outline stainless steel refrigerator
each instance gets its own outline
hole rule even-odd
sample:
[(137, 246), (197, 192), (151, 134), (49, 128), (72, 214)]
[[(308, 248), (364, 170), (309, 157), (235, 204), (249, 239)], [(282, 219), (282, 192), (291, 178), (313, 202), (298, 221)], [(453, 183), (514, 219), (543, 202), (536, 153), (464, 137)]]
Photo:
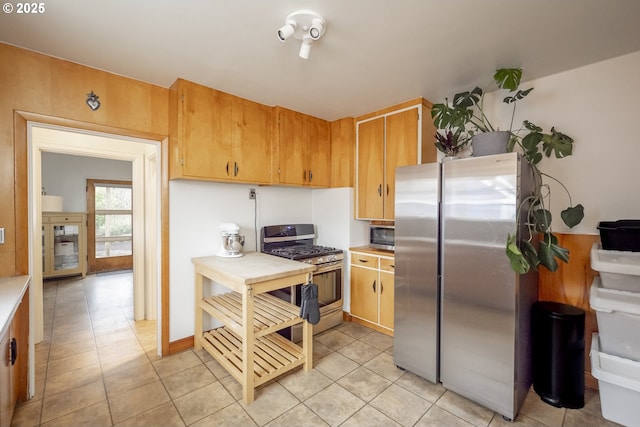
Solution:
[(520, 200), (528, 194), (533, 180), (528, 166), (516, 152), (498, 155), (446, 161), (440, 167), (436, 164), (403, 167), (396, 169), (396, 218), (394, 358), (396, 365), (433, 381), (440, 381), (445, 387), (511, 419), (515, 418), (531, 385), (530, 313), (538, 293), (536, 273), (519, 275), (512, 271), (505, 250), (506, 234), (523, 231), (524, 224), (518, 223), (516, 212)]

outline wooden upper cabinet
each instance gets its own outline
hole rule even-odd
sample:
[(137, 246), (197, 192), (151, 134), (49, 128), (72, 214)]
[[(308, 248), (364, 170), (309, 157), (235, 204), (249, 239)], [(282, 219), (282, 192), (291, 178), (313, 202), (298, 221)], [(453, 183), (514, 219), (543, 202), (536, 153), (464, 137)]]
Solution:
[(273, 108), (240, 98), (234, 98), (233, 123), (236, 128), (234, 134), (234, 141), (232, 155), (234, 159), (235, 178), (245, 182), (260, 183), (271, 183), (272, 130)]
[(330, 122), (280, 107), (276, 107), (277, 123), (277, 152), (274, 156), (274, 183), (289, 185), (320, 187), (329, 187), (331, 183), (331, 153)]
[(278, 155), (273, 157), (276, 163), (274, 182), (284, 184), (301, 185), (305, 185), (306, 161), (306, 144), (304, 141), (304, 131), (305, 123), (303, 114), (282, 108), (276, 106), (277, 112), (277, 145)]
[(227, 169), (231, 156), (231, 144), (232, 96), (211, 89), (199, 87), (190, 84), (185, 87), (182, 93), (182, 103), (183, 117), (180, 135), (182, 143), (182, 172), (185, 176), (201, 178), (218, 178), (223, 179), (229, 177)]
[(170, 89), (170, 178), (187, 178), (220, 181), (230, 181), (267, 184), (271, 180), (272, 127), (272, 108), (241, 98), (184, 80), (178, 79)]
[(384, 182), (384, 131), (385, 121), (384, 117), (374, 119), (359, 123), (357, 130), (358, 137), (357, 154), (357, 174), (356, 178), (357, 186), (357, 217), (384, 218), (384, 200), (382, 196), (382, 190)]
[(347, 117), (331, 122), (330, 127), (332, 172), (331, 177), (331, 186), (336, 188), (341, 187), (354, 187), (355, 155), (355, 121), (353, 117)]
[(331, 153), (330, 122), (310, 116), (307, 116), (307, 122), (308, 166), (307, 180), (309, 185), (316, 187), (331, 187)]
[(420, 98), (357, 118), (356, 155), (356, 219), (383, 220), (395, 220), (395, 167), (436, 161), (437, 156), (434, 141), (435, 129), (430, 115), (431, 103)]
[(418, 151), (417, 147), (418, 137), (419, 115), (418, 109), (411, 109), (386, 116), (385, 143), (385, 159), (384, 214), (385, 219), (395, 219), (395, 168), (399, 166), (413, 165), (418, 164)]

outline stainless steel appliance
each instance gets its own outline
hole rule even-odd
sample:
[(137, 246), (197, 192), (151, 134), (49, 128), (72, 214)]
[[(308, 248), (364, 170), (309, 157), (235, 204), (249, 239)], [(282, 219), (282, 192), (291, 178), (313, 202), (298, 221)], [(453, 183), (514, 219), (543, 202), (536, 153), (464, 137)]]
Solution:
[(394, 363), (435, 383), (439, 380), (439, 212), (440, 189), (440, 163), (396, 168), (395, 243), (394, 318)]
[(370, 228), (370, 232), (369, 247), (375, 249), (379, 249), (393, 251), (395, 243), (395, 227), (392, 225), (371, 223)]
[(533, 272), (522, 276), (514, 273), (504, 252), (507, 233), (521, 232), (524, 225), (517, 222), (517, 208), (521, 200), (530, 192), (532, 176), (527, 164), (515, 152), (499, 155), (444, 161), (441, 173), (438, 165), (430, 164), (398, 168), (396, 177), (395, 328), (394, 357), (397, 365), (434, 381), (441, 381), (443, 386), (511, 419), (515, 418), (531, 385), (530, 315), (532, 306), (537, 298), (537, 275)]
[[(311, 224), (268, 225), (262, 228), (260, 242), (262, 252), (272, 255), (308, 263), (316, 266), (312, 280), (318, 287), (318, 298), (320, 309), (320, 322), (313, 326), (314, 333), (318, 333), (340, 324), (343, 318), (343, 262), (344, 255), (341, 249), (314, 244), (315, 235), (315, 226)], [(301, 304), (301, 284), (287, 288), (275, 291), (273, 294), (298, 306)], [(297, 325), (284, 333), (296, 342), (302, 339), (302, 330), (301, 325)]]
[(245, 240), (245, 236), (239, 234), (240, 227), (236, 224), (232, 223), (222, 223), (219, 227), (221, 238), (221, 247), (217, 254), (219, 257), (241, 257), (242, 253), (241, 252), (243, 248)]

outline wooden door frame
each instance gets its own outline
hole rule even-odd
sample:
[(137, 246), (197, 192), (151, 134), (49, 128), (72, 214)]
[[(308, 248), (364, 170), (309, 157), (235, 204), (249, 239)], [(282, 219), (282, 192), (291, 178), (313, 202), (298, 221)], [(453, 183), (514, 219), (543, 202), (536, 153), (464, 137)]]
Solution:
[[(132, 189), (132, 181), (122, 180), (114, 180), (86, 178), (87, 224), (87, 273), (132, 269), (133, 267), (133, 255), (126, 256), (110, 257), (107, 259), (98, 260), (95, 255), (95, 183), (118, 186), (128, 186)], [(102, 264), (102, 268), (97, 267)]]
[[(160, 262), (160, 293), (160, 331), (161, 355), (170, 355), (169, 327), (170, 323), (169, 314), (169, 163), (169, 143), (168, 136), (90, 123), (16, 110), (14, 114), (14, 155), (16, 167), (15, 172), (15, 213), (16, 223), (15, 241), (30, 242), (29, 187), (29, 178), (30, 168), (28, 138), (28, 121), (43, 124), (63, 126), (73, 130), (98, 132), (135, 138), (142, 138), (160, 142), (160, 222), (161, 235), (160, 249), (161, 253)], [(16, 247), (15, 274), (29, 274), (29, 264), (30, 252), (29, 245)], [(30, 297), (33, 302), (31, 311), (37, 310), (42, 311), (42, 288), (38, 289), (34, 286), (30, 286)], [(42, 326), (32, 324), (30, 339), (30, 354), (33, 354), (34, 336)], [(30, 371), (34, 368), (30, 362)], [(30, 389), (35, 387), (32, 383)]]

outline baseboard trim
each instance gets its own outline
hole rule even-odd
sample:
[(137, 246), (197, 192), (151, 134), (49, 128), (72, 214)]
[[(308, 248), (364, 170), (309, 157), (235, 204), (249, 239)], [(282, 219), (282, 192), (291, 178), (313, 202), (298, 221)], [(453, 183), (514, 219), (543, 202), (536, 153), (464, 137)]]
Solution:
[(169, 354), (179, 353), (190, 348), (194, 348), (194, 336), (189, 336), (176, 341), (169, 342)]

